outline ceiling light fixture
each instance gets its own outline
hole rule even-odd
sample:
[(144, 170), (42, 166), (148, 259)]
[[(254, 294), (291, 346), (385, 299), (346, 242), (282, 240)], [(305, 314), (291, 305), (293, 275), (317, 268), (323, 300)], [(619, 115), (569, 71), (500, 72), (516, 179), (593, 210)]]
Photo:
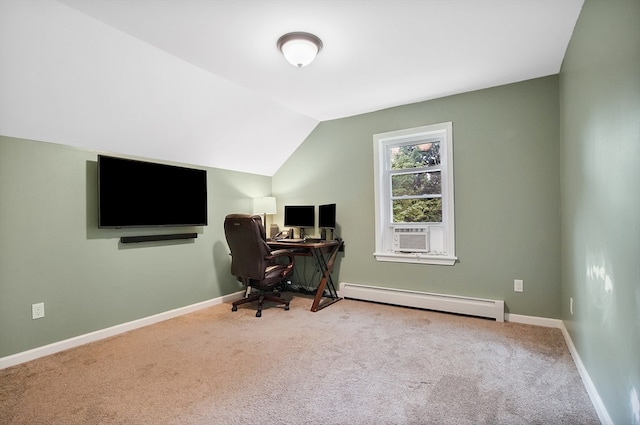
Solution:
[(291, 32), (280, 37), (277, 43), (277, 47), (291, 64), (300, 68), (310, 64), (323, 47), (322, 41), (316, 36), (312, 34), (304, 32)]

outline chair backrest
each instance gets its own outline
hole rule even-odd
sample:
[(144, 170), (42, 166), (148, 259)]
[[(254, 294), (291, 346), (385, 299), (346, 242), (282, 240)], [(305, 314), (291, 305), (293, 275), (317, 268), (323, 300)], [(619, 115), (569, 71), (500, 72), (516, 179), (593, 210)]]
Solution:
[(266, 269), (268, 264), (265, 258), (272, 252), (265, 240), (265, 232), (260, 215), (238, 214), (231, 214), (226, 216), (224, 224), (225, 235), (231, 252), (232, 259), (231, 270), (231, 274), (239, 278), (244, 279), (262, 280), (264, 278)]

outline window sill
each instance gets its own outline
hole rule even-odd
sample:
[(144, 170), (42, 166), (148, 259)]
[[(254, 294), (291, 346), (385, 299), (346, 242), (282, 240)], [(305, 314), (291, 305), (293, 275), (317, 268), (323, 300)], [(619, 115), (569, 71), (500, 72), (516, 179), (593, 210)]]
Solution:
[(454, 256), (440, 255), (435, 255), (420, 253), (393, 253), (390, 252), (386, 253), (373, 253), (377, 261), (392, 262), (421, 264), (444, 265), (453, 266), (459, 258)]

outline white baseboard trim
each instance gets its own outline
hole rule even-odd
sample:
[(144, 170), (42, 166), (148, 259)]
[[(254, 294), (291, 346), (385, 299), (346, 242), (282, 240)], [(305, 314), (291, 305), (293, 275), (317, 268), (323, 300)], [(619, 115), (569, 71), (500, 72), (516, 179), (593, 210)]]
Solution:
[(614, 424), (602, 400), (597, 391), (597, 390), (574, 345), (570, 335), (563, 321), (561, 328), (565, 341), (572, 356), (575, 364), (581, 377), (592, 403), (600, 420), (603, 425), (614, 425)]
[(0, 358), (0, 369), (2, 369), (66, 350), (72, 348), (107, 338), (133, 330), (193, 312), (229, 301), (234, 301), (244, 295), (244, 291), (238, 292), (190, 305), (171, 310), (118, 325), (74, 337), (11, 355)]
[(505, 321), (516, 323), (533, 325), (545, 327), (555, 328), (562, 329), (564, 326), (562, 320), (542, 317), (531, 316), (521, 315), (509, 313), (505, 313)]

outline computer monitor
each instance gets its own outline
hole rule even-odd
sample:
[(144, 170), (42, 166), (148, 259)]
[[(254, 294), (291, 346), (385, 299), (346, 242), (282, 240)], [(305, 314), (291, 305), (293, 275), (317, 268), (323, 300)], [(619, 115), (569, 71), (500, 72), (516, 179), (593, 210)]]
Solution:
[(319, 228), (330, 229), (335, 229), (336, 225), (336, 203), (330, 204), (319, 205), (318, 214), (319, 212)]
[(290, 205), (286, 205), (284, 208), (284, 223), (285, 227), (296, 227), (301, 229), (306, 228), (315, 228), (315, 206), (311, 205), (296, 206)]

